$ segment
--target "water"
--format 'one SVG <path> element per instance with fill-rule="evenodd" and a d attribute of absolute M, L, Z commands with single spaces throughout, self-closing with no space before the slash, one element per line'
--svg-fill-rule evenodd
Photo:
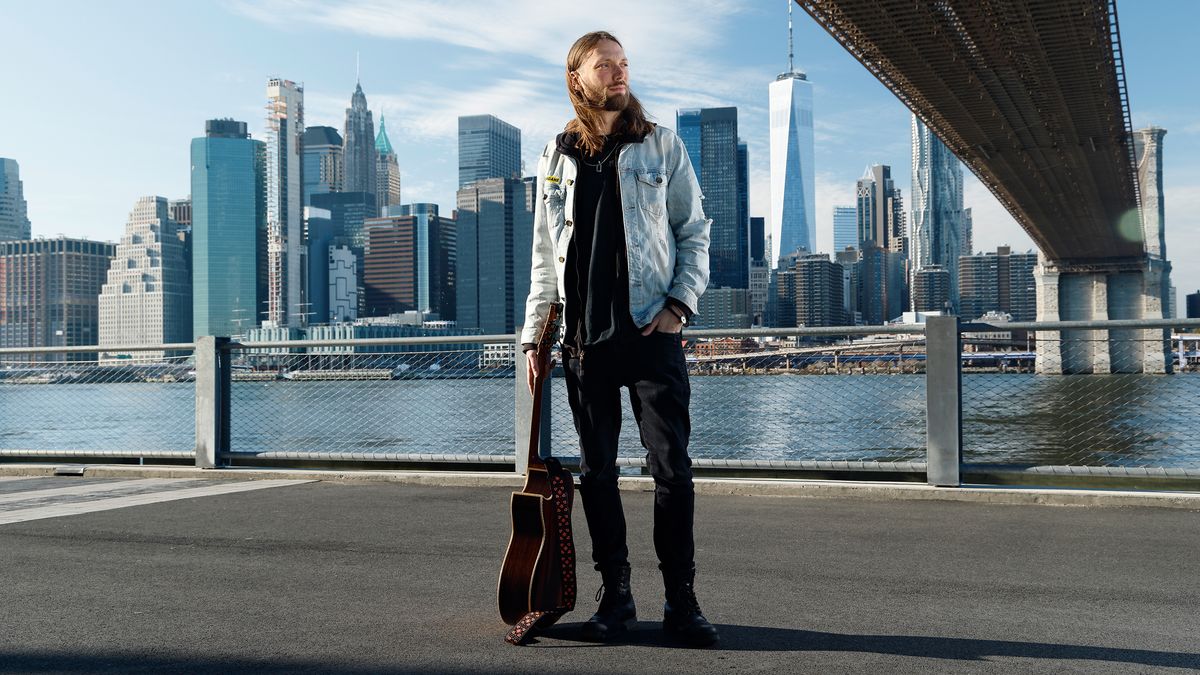
<path fill-rule="evenodd" d="M 1169 467 L 1200 467 L 1200 376 L 979 374 L 963 376 L 964 461 L 975 463 Z M 233 450 L 510 455 L 513 450 L 513 381 L 509 379 L 233 383 Z M 925 380 L 922 375 L 767 375 L 692 377 L 693 457 L 744 459 L 919 461 L 924 459 Z M 0 385 L 0 449 L 190 450 L 194 443 L 194 389 L 191 383 L 112 383 L 104 384 Z M 555 453 L 567 457 L 578 451 L 562 381 L 552 381 L 552 423 Z M 643 455 L 626 399 L 626 421 L 622 430 L 622 454 L 633 458 Z"/>

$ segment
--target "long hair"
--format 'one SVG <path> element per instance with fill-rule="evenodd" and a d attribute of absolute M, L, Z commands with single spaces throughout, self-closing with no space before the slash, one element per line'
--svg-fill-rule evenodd
<path fill-rule="evenodd" d="M 566 125 L 566 131 L 579 134 L 575 146 L 591 154 L 599 153 L 604 144 L 604 137 L 601 131 L 602 110 L 588 102 L 586 98 L 572 86 L 571 73 L 579 69 L 599 42 L 606 40 L 621 44 L 616 37 L 605 31 L 597 31 L 588 33 L 577 39 L 568 52 L 565 74 L 568 94 L 577 116 Z M 648 120 L 643 107 L 627 85 L 628 104 L 613 125 L 613 133 L 625 133 L 642 137 L 654 130 L 654 124 Z"/>

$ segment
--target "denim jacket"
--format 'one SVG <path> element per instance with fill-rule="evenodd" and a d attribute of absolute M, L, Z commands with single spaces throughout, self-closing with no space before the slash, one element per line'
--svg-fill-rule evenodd
<path fill-rule="evenodd" d="M 709 219 L 704 215 L 698 181 L 682 141 L 670 130 L 658 126 L 639 143 L 624 144 L 619 152 L 617 166 L 623 212 L 629 279 L 630 314 L 637 327 L 645 326 L 662 310 L 669 295 L 695 311 L 709 279 Z M 574 182 L 579 168 L 574 159 L 558 152 L 552 139 L 540 157 L 536 176 L 538 197 L 535 205 L 531 281 L 520 343 L 536 343 L 550 304 L 566 297 L 564 266 L 574 228 Z"/>

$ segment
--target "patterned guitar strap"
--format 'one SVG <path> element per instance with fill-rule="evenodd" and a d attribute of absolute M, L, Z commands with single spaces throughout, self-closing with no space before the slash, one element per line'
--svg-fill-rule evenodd
<path fill-rule="evenodd" d="M 544 460 L 551 476 L 550 480 L 561 571 L 560 597 L 558 606 L 551 610 L 532 611 L 526 614 L 516 623 L 505 637 L 505 641 L 513 645 L 524 645 L 533 635 L 534 629 L 551 625 L 564 614 L 574 609 L 576 596 L 575 559 L 571 521 L 571 505 L 568 499 L 568 481 L 572 480 L 571 474 L 563 468 L 556 458 L 548 458 Z"/>

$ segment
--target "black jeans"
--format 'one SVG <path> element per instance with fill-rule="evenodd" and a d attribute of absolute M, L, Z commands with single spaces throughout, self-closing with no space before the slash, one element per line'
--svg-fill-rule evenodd
<path fill-rule="evenodd" d="M 694 495 L 691 465 L 687 450 L 690 428 L 689 406 L 690 389 L 680 335 L 656 332 L 648 336 L 636 335 L 585 348 L 581 354 L 569 352 L 565 374 L 570 404 L 582 451 L 580 492 L 593 547 L 593 559 L 598 570 L 628 562 L 625 520 L 617 484 L 618 472 L 616 462 L 621 421 L 621 388 L 628 388 L 643 447 L 647 450 L 647 464 L 655 483 L 654 542 L 661 569 L 667 573 L 692 569 L 694 562 Z"/>

